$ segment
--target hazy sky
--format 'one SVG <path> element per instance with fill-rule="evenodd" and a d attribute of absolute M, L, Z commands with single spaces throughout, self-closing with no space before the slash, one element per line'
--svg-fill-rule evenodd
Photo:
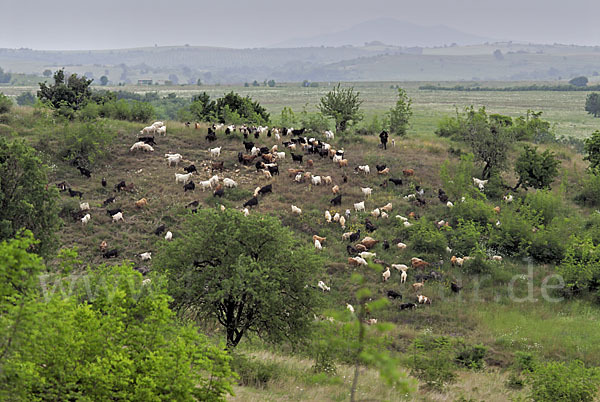
<path fill-rule="evenodd" d="M 445 25 L 470 33 L 486 37 L 543 43 L 571 43 L 591 45 L 600 45 L 600 1 L 596 0 L 400 0 L 237 0 L 177 0 L 159 1 L 105 0 L 93 2 L 86 0 L 2 0 L 0 27 L 0 48 L 65 49 L 104 49 L 160 45 L 196 45 L 242 47 L 256 47 L 267 46 L 291 38 L 309 36 L 341 30 L 363 21 L 383 17 L 391 17 L 423 25 Z"/>

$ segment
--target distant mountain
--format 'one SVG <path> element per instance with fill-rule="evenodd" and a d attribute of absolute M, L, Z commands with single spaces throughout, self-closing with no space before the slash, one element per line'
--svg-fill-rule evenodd
<path fill-rule="evenodd" d="M 390 18 L 381 18 L 364 22 L 341 31 L 308 37 L 292 39 L 277 43 L 270 47 L 292 48 L 296 47 L 357 45 L 361 46 L 368 42 L 378 41 L 389 45 L 430 47 L 448 45 L 455 43 L 459 45 L 470 45 L 496 41 L 492 39 L 463 32 L 456 29 L 441 25 L 433 26 L 423 26 Z"/>

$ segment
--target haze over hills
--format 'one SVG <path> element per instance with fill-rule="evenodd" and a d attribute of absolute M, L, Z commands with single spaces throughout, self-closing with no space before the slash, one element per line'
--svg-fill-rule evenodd
<path fill-rule="evenodd" d="M 367 42 L 377 41 L 396 46 L 418 47 L 431 47 L 455 44 L 462 45 L 470 45 L 497 41 L 493 39 L 463 32 L 459 30 L 442 25 L 424 26 L 391 18 L 380 18 L 363 22 L 347 29 L 330 33 L 291 39 L 276 43 L 272 47 L 288 48 L 295 47 L 334 46 L 343 46 L 347 45 L 360 46 Z"/>

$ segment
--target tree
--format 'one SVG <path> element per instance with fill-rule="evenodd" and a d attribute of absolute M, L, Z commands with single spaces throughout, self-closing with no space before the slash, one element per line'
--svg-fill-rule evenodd
<path fill-rule="evenodd" d="M 52 75 L 52 71 L 49 69 L 47 69 L 43 71 L 43 76 L 46 77 L 50 77 Z"/>
<path fill-rule="evenodd" d="M 199 319 L 214 319 L 225 328 L 228 349 L 235 348 L 248 331 L 273 342 L 296 339 L 306 335 L 318 300 L 315 278 L 321 263 L 312 249 L 300 244 L 289 229 L 282 227 L 278 217 L 256 214 L 245 217 L 241 212 L 230 209 L 222 212 L 211 209 L 205 209 L 187 217 L 178 239 L 164 245 L 158 258 L 153 260 L 153 266 L 167 275 L 169 283 L 169 292 L 173 298 L 172 307 L 177 311 L 195 316 Z"/>
<path fill-rule="evenodd" d="M 17 104 L 21 106 L 30 106 L 35 104 L 36 97 L 30 92 L 23 92 L 23 93 L 16 97 Z"/>
<path fill-rule="evenodd" d="M 493 55 L 495 58 L 495 59 L 499 61 L 504 60 L 504 55 L 503 55 L 501 50 L 500 49 L 496 49 L 493 53 Z"/>
<path fill-rule="evenodd" d="M 593 114 L 595 118 L 596 117 L 600 117 L 600 94 L 594 92 L 589 94 L 588 95 L 586 99 L 585 109 L 589 114 Z"/>
<path fill-rule="evenodd" d="M 336 123 L 336 131 L 344 132 L 349 122 L 359 122 L 363 117 L 360 111 L 360 107 L 364 101 L 359 98 L 360 92 L 355 93 L 353 87 L 347 88 L 341 88 L 341 84 L 339 83 L 333 90 L 329 92 L 320 100 L 319 109 L 323 115 L 333 118 Z"/>
<path fill-rule="evenodd" d="M 550 188 L 552 183 L 558 175 L 558 167 L 560 163 L 553 152 L 547 150 L 542 153 L 538 153 L 536 148 L 525 145 L 523 153 L 519 157 L 516 162 L 515 171 L 519 177 L 517 184 L 514 188 L 515 191 L 522 184 L 527 190 L 527 187 L 532 187 L 537 189 Z"/>
<path fill-rule="evenodd" d="M 49 102 L 55 109 L 65 107 L 77 110 L 84 106 L 87 101 L 91 96 L 91 91 L 89 87 L 92 81 L 83 77 L 79 77 L 75 74 L 71 74 L 65 81 L 64 70 L 55 71 L 54 78 L 54 85 L 48 86 L 44 83 L 39 83 L 40 89 L 37 94 L 38 98 L 43 101 Z"/>
<path fill-rule="evenodd" d="M 267 84 L 270 87 L 274 87 L 276 86 L 276 82 L 272 79 L 268 81 Z"/>
<path fill-rule="evenodd" d="M 0 201 L 0 240 L 8 239 L 14 237 L 18 231 L 24 228 L 31 230 L 39 241 L 35 249 L 45 256 L 56 246 L 56 231 L 59 225 L 58 210 L 58 191 L 54 186 L 48 187 L 47 170 L 38 156 L 36 151 L 22 141 L 17 140 L 10 142 L 0 137 Z"/>
<path fill-rule="evenodd" d="M 168 79 L 173 85 L 177 85 L 179 82 L 179 80 L 178 76 L 174 74 L 170 74 L 168 77 Z"/>
<path fill-rule="evenodd" d="M 231 112 L 237 113 L 243 122 L 258 124 L 265 124 L 269 122 L 270 115 L 265 108 L 261 106 L 259 102 L 252 100 L 249 96 L 243 97 L 233 91 L 216 100 L 216 110 L 217 116 L 220 122 L 223 123 L 229 122 L 225 117 L 227 113 L 225 111 L 226 107 Z"/>
<path fill-rule="evenodd" d="M 259 81 L 254 80 L 252 83 L 252 86 L 257 87 L 261 85 L 257 82 Z"/>
<path fill-rule="evenodd" d="M 202 86 L 203 85 L 202 80 L 201 78 L 198 78 L 196 82 L 197 87 L 198 86 Z"/>
<path fill-rule="evenodd" d="M 411 109 L 412 101 L 408 96 L 405 90 L 401 88 L 398 88 L 398 99 L 396 103 L 396 106 L 389 111 L 390 129 L 390 133 L 402 136 L 406 135 L 406 134 L 410 119 L 413 113 Z"/>
<path fill-rule="evenodd" d="M 38 257 L 27 251 L 34 242 L 30 236 L 0 243 L 0 275 L 2 279 L 0 305 L 0 400 L 140 400 L 221 401 L 232 391 L 231 384 L 233 377 L 226 352 L 199 333 L 194 326 L 180 324 L 168 307 L 169 299 L 162 278 L 156 277 L 145 281 L 130 265 L 104 266 L 93 269 L 85 276 L 39 275 L 45 268 Z M 71 261 L 78 259 L 75 252 L 63 253 Z M 65 260 L 63 267 L 68 268 L 70 264 Z"/>
<path fill-rule="evenodd" d="M 574 78 L 569 81 L 569 84 L 574 86 L 581 87 L 585 87 L 588 83 L 588 78 L 584 76 L 580 76 Z"/>
<path fill-rule="evenodd" d="M 202 93 L 192 98 L 192 102 L 189 108 L 192 114 L 194 119 L 200 121 L 211 121 L 215 119 L 217 114 L 216 103 L 215 101 L 211 101 L 210 96 L 206 92 L 202 92 Z"/>
<path fill-rule="evenodd" d="M 105 75 L 104 75 L 100 77 L 100 85 L 105 86 L 108 84 L 108 80 L 109 81 L 107 76 Z"/>
<path fill-rule="evenodd" d="M 583 159 L 590 162 L 589 170 L 596 171 L 600 164 L 600 131 L 596 130 L 590 137 L 584 140 L 584 149 L 587 154 Z"/>
<path fill-rule="evenodd" d="M 12 75 L 9 73 L 5 73 L 1 67 L 0 69 L 0 83 L 8 83 L 11 81 Z"/>
<path fill-rule="evenodd" d="M 0 114 L 9 112 L 12 106 L 12 101 L 7 96 L 2 93 L 0 93 Z"/>

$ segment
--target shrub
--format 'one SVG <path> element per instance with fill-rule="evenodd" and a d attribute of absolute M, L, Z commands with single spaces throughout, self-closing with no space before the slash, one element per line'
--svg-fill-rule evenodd
<path fill-rule="evenodd" d="M 492 208 L 482 200 L 471 198 L 467 196 L 464 202 L 459 201 L 454 203 L 454 207 L 450 210 L 450 214 L 453 225 L 457 224 L 460 218 L 461 219 L 466 222 L 471 221 L 482 227 L 486 227 L 490 223 L 495 222 L 495 214 Z"/>
<path fill-rule="evenodd" d="M 592 288 L 596 288 L 600 280 L 600 246 L 595 246 L 590 238 L 581 239 L 577 237 L 572 237 L 567 248 L 566 254 L 561 264 L 557 268 L 557 273 L 562 276 L 565 282 L 565 290 L 569 293 L 574 294 Z"/>
<path fill-rule="evenodd" d="M 531 372 L 535 371 L 536 365 L 537 364 L 532 353 L 526 352 L 517 351 L 515 354 L 514 368 L 520 372 Z"/>
<path fill-rule="evenodd" d="M 31 92 L 24 92 L 15 98 L 18 105 L 23 106 L 32 106 L 35 104 L 36 98 Z"/>
<path fill-rule="evenodd" d="M 12 101 L 7 96 L 2 93 L 0 93 L 0 114 L 9 112 L 12 106 Z"/>
<path fill-rule="evenodd" d="M 531 388 L 530 397 L 533 401 L 540 402 L 559 402 L 592 401 L 598 396 L 598 387 L 600 378 L 596 368 L 586 368 L 581 361 L 574 361 L 570 363 L 558 362 L 552 362 L 538 366 L 531 376 Z"/>
<path fill-rule="evenodd" d="M 424 218 L 422 218 L 414 224 L 410 229 L 410 238 L 412 242 L 412 246 L 415 251 L 427 253 L 444 254 L 446 249 L 447 245 L 445 236 L 438 230 L 436 228 L 432 222 L 430 222 Z"/>
<path fill-rule="evenodd" d="M 100 114 L 100 106 L 97 104 L 93 102 L 89 102 L 80 110 L 78 114 L 80 119 L 84 121 L 89 121 L 94 120 L 98 118 Z"/>
<path fill-rule="evenodd" d="M 475 187 L 473 184 L 472 178 L 476 171 L 474 163 L 474 155 L 470 153 L 468 154 L 461 154 L 459 164 L 452 166 L 448 160 L 444 161 L 440 169 L 440 174 L 444 189 L 447 193 L 452 201 L 457 201 L 463 196 L 468 196 L 475 197 L 481 194 Z"/>
<path fill-rule="evenodd" d="M 73 125 L 66 125 L 59 139 L 59 155 L 65 160 L 71 162 L 77 161 L 81 166 L 88 167 L 94 164 L 97 159 L 101 158 L 108 153 L 109 147 L 116 135 L 113 130 L 109 130 L 104 122 L 100 122 L 88 123 Z"/>
<path fill-rule="evenodd" d="M 504 194 L 505 196 L 506 190 L 506 186 L 500 174 L 494 171 L 490 177 L 488 182 L 485 186 L 484 192 L 488 199 L 496 200 L 501 199 Z"/>
<path fill-rule="evenodd" d="M 539 213 L 543 224 L 549 225 L 556 216 L 566 215 L 567 210 L 561 198 L 547 190 L 539 190 L 539 191 L 528 193 L 523 202 L 528 205 L 532 210 Z"/>
<path fill-rule="evenodd" d="M 130 113 L 129 120 L 139 122 L 147 122 L 154 118 L 156 114 L 153 106 L 147 102 L 131 101 L 130 109 Z"/>
<path fill-rule="evenodd" d="M 482 234 L 480 230 L 480 226 L 476 225 L 473 221 L 466 221 L 462 218 L 459 218 L 457 228 L 451 231 L 450 230 L 451 246 L 454 254 L 458 256 L 465 256 L 470 255 L 472 251 L 476 248 L 481 239 Z"/>
<path fill-rule="evenodd" d="M 495 226 L 490 235 L 489 245 L 493 248 L 498 250 L 502 253 L 510 256 L 527 255 L 533 236 L 533 228 L 539 226 L 540 217 L 526 205 L 517 202 L 512 204 L 512 206 L 504 208 L 499 216 L 500 226 Z"/>
<path fill-rule="evenodd" d="M 581 185 L 581 190 L 575 197 L 575 201 L 580 204 L 585 206 L 596 207 L 600 205 L 600 174 L 597 175 L 595 171 L 586 174 L 583 179 Z"/>
<path fill-rule="evenodd" d="M 456 378 L 455 369 L 452 359 L 451 344 L 449 338 L 445 337 L 422 336 L 415 339 L 412 346 L 413 353 L 410 364 L 411 370 L 411 374 L 424 382 L 428 387 L 440 390 L 444 388 L 447 384 L 454 382 Z"/>
<path fill-rule="evenodd" d="M 463 344 L 460 344 L 458 352 L 455 358 L 455 362 L 460 365 L 473 370 L 480 370 L 484 368 L 485 364 L 484 359 L 487 353 L 487 347 L 480 345 L 475 345 L 471 346 Z"/>
<path fill-rule="evenodd" d="M 274 363 L 263 362 L 246 357 L 240 354 L 234 354 L 231 362 L 231 366 L 234 372 L 238 374 L 240 385 L 257 387 L 260 388 L 265 386 L 270 381 L 278 378 L 280 370 L 278 366 Z"/>
<path fill-rule="evenodd" d="M 470 255 L 471 259 L 469 259 L 464 263 L 462 268 L 465 273 L 472 274 L 478 274 L 489 273 L 491 270 L 491 265 L 486 253 L 481 247 L 477 247 Z"/>

